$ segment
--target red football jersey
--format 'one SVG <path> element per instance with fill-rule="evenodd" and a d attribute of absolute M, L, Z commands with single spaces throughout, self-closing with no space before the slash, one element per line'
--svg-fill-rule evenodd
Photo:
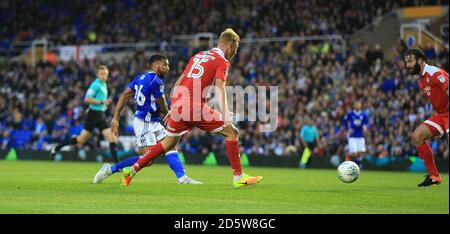
<path fill-rule="evenodd" d="M 420 79 L 418 82 L 419 83 L 419 87 L 426 96 L 431 103 L 435 111 L 440 114 L 445 113 L 449 111 L 449 96 L 445 92 L 449 85 L 449 80 L 448 73 L 441 69 L 437 67 L 426 64 Z"/>
<path fill-rule="evenodd" d="M 205 103 L 209 90 L 215 78 L 216 79 L 221 79 L 225 81 L 230 67 L 230 62 L 226 59 L 222 50 L 218 48 L 214 48 L 210 50 L 200 52 L 190 58 L 189 62 L 183 73 L 184 78 L 182 80 L 177 89 L 177 93 L 173 94 L 172 102 L 173 106 L 178 106 L 186 101 L 196 104 L 201 104 Z M 189 90 L 189 94 L 187 97 L 185 91 Z"/>

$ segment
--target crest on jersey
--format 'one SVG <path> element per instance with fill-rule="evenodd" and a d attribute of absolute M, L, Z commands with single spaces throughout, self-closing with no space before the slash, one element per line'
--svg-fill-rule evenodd
<path fill-rule="evenodd" d="M 424 90 L 427 96 L 430 96 L 431 94 L 431 90 L 430 86 L 426 86 Z"/>
<path fill-rule="evenodd" d="M 438 78 L 438 79 L 441 83 L 445 83 L 446 80 L 444 76 L 440 75 Z"/>

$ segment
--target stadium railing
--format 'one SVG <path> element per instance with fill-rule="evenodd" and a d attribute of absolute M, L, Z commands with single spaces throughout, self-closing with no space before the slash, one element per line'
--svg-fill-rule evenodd
<path fill-rule="evenodd" d="M 217 37 L 211 33 L 206 32 L 189 35 L 178 35 L 173 37 L 170 41 L 154 42 L 122 43 L 94 44 L 78 45 L 80 46 L 72 45 L 55 46 L 51 41 L 43 40 L 37 40 L 26 42 L 13 42 L 3 51 L 3 55 L 11 59 L 20 56 L 24 57 L 26 52 L 31 54 L 31 64 L 34 64 L 40 58 L 36 57 L 36 53 L 31 53 L 32 51 L 39 47 L 44 48 L 44 54 L 47 51 L 56 51 L 60 52 L 64 49 L 65 56 L 76 58 L 77 54 L 83 58 L 83 49 L 90 50 L 95 47 L 95 53 L 126 53 L 133 52 L 137 50 L 148 51 L 175 51 L 180 48 L 188 48 L 192 49 L 199 46 L 199 42 L 200 38 L 208 38 L 208 47 L 213 47 L 217 41 Z M 287 42 L 314 41 L 331 41 L 333 45 L 345 54 L 347 45 L 347 42 L 343 35 L 319 35 L 317 36 L 301 36 L 281 37 L 259 38 L 243 38 L 241 41 L 241 47 L 246 48 L 250 47 L 256 44 L 287 43 Z M 44 55 L 43 59 L 46 59 Z"/>

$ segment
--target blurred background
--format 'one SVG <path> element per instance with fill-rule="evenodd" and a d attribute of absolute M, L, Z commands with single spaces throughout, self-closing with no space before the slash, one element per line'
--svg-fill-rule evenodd
<path fill-rule="evenodd" d="M 95 66 L 105 64 L 111 70 L 107 88 L 114 103 L 107 111 L 109 121 L 119 95 L 134 76 L 146 70 L 146 62 L 152 54 L 161 53 L 170 57 L 171 73 L 164 78 L 166 97 L 192 54 L 215 46 L 218 34 L 228 27 L 233 28 L 241 37 L 240 49 L 233 61 L 227 84 L 231 86 L 278 86 L 278 129 L 272 133 L 256 132 L 261 122 L 241 121 L 236 123 L 241 131 L 241 152 L 248 165 L 298 166 L 304 149 L 300 132 L 305 125 L 312 125 L 318 129 L 317 144 L 312 151 L 310 167 L 333 167 L 347 156 L 347 134 L 343 126 L 343 118 L 358 99 L 369 119 L 369 133 L 366 137 L 367 154 L 365 158 L 367 168 L 406 170 L 425 170 L 411 141 L 411 132 L 433 113 L 432 106 L 418 88 L 416 78 L 407 74 L 401 55 L 409 47 L 421 47 L 425 53 L 429 64 L 440 67 L 448 72 L 449 66 L 448 17 L 448 1 L 430 0 L 351 0 L 347 1 L 325 0 L 284 1 L 278 0 L 245 1 L 231 0 L 185 0 L 149 1 L 127 0 L 103 1 L 81 0 L 75 1 L 1 0 L 0 8 L 0 158 L 13 159 L 49 159 L 47 151 L 65 138 L 78 135 L 83 128 L 83 114 L 88 106 L 82 102 L 88 86 L 95 78 Z M 182 138 L 180 148 L 189 163 L 220 164 L 225 145 L 222 138 L 196 130 Z M 95 134 L 87 145 L 76 149 L 74 158 L 61 156 L 56 160 L 86 160 L 109 161 L 109 147 L 100 134 Z M 122 114 L 120 125 L 120 157 L 125 158 L 133 154 L 135 148 L 132 124 L 135 103 L 129 102 Z M 448 171 L 448 137 L 434 139 L 430 142 L 439 168 Z M 247 97 L 249 103 L 256 101 Z"/>

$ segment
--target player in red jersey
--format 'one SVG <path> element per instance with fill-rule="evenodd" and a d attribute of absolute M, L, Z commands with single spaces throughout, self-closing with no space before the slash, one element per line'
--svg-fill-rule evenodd
<path fill-rule="evenodd" d="M 413 142 L 416 147 L 419 156 L 423 161 L 429 173 L 423 182 L 417 185 L 420 187 L 440 184 L 442 180 L 435 165 L 433 153 L 427 141 L 435 136 L 443 136 L 449 132 L 449 80 L 448 73 L 441 69 L 427 64 L 425 55 L 420 49 L 412 48 L 405 52 L 404 57 L 404 61 L 408 70 L 411 75 L 419 75 L 418 85 L 420 89 L 425 95 L 431 103 L 435 111 L 434 115 L 430 117 L 413 132 L 412 137 Z"/>
<path fill-rule="evenodd" d="M 228 109 L 225 87 L 226 80 L 230 66 L 230 61 L 237 52 L 239 45 L 240 37 L 231 29 L 227 29 L 220 35 L 217 47 L 206 51 L 202 51 L 191 57 L 187 66 L 182 74 L 174 86 L 174 93 L 171 101 L 172 105 L 169 114 L 163 121 L 168 121 L 167 126 L 167 137 L 157 144 L 149 148 L 146 154 L 142 157 L 131 167 L 123 168 L 122 182 L 128 187 L 134 175 L 159 155 L 172 149 L 176 146 L 182 135 L 190 131 L 194 126 L 209 132 L 223 135 L 226 139 L 226 152 L 233 171 L 233 186 L 237 188 L 255 184 L 261 180 L 261 176 L 252 177 L 247 174 L 243 173 L 240 158 L 238 139 L 239 131 L 231 122 L 231 114 Z M 221 113 L 213 109 L 206 105 L 206 95 L 214 82 L 215 84 Z"/>

